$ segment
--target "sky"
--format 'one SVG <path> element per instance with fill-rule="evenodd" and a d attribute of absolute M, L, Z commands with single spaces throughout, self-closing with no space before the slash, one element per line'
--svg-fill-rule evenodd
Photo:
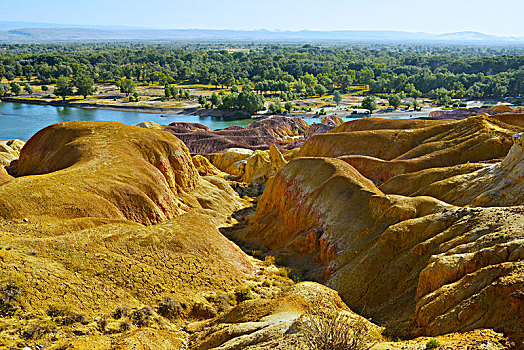
<path fill-rule="evenodd" d="M 181 28 L 250 30 L 257 29 L 280 30 L 393 30 L 416 32 L 424 32 L 437 34 L 461 31 L 476 31 L 489 34 L 524 37 L 524 23 L 522 19 L 524 8 L 524 0 L 357 0 L 315 0 L 270 0 L 260 1 L 238 0 L 83 0 L 0 0 L 0 21 L 16 21 L 90 25 L 122 25 L 154 28 L 177 29 Z"/>

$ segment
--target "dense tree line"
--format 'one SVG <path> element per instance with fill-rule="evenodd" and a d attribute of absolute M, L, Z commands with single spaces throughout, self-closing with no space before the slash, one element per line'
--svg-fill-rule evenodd
<path fill-rule="evenodd" d="M 67 77 L 78 89 L 78 93 L 83 96 L 92 92 L 92 83 L 119 83 L 121 88 L 127 94 L 134 90 L 121 84 L 152 83 L 167 86 L 171 84 L 210 84 L 216 86 L 231 87 L 236 85 L 247 86 L 256 93 L 273 94 L 291 93 L 309 96 L 322 95 L 331 91 L 348 91 L 352 85 L 368 85 L 371 93 L 383 93 L 404 92 L 409 96 L 417 97 L 422 95 L 436 98 L 499 98 L 524 95 L 524 48 L 508 47 L 493 48 L 478 46 L 371 45 L 323 46 L 288 44 L 275 45 L 253 44 L 184 44 L 93 43 L 89 44 L 14 44 L 0 46 L 0 77 L 12 81 L 18 78 L 25 80 L 35 79 L 40 84 L 50 84 L 58 82 L 61 77 Z"/>

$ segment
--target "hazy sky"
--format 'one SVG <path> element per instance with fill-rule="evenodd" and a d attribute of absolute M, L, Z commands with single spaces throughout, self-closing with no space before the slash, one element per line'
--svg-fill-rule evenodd
<path fill-rule="evenodd" d="M 300 0 L 271 0 L 259 1 L 237 0 L 98 0 L 0 0 L 0 20 L 5 21 L 49 22 L 54 23 L 104 25 L 126 25 L 156 28 L 252 29 L 289 30 L 349 30 L 358 29 L 419 31 L 433 33 L 440 33 L 460 31 L 477 31 L 485 33 L 512 36 L 524 36 L 524 23 L 522 16 L 524 9 L 524 0 L 357 0 L 328 0 L 320 1 Z"/>

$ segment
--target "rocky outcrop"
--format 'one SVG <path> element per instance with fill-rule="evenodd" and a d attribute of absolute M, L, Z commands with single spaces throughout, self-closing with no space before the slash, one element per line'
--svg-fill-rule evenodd
<path fill-rule="evenodd" d="M 173 123 L 168 126 L 161 127 L 161 129 L 173 134 L 183 141 L 189 149 L 191 153 L 204 154 L 217 153 L 230 148 L 243 148 L 253 150 L 268 150 L 271 144 L 275 144 L 281 147 L 293 146 L 294 142 L 302 137 L 309 126 L 306 122 L 298 118 L 289 118 L 281 116 L 272 116 L 257 120 L 245 127 L 232 126 L 227 128 L 213 131 L 201 124 L 193 123 Z"/>
<path fill-rule="evenodd" d="M 463 108 L 451 110 L 439 110 L 431 112 L 428 117 L 423 117 L 420 119 L 433 120 L 443 120 L 448 119 L 461 120 L 473 116 L 490 116 L 502 113 L 523 113 L 524 109 L 521 107 L 513 107 L 506 105 L 499 104 L 492 107 L 483 107 Z"/>
<path fill-rule="evenodd" d="M 9 166 L 12 161 L 18 159 L 20 154 L 20 151 L 23 147 L 25 143 L 23 141 L 15 139 L 15 140 L 4 141 L 0 141 L 0 166 L 3 167 Z"/>
<path fill-rule="evenodd" d="M 325 157 L 297 157 L 295 151 L 281 153 L 273 144 L 269 150 L 232 150 L 230 155 L 217 155 L 216 161 L 190 153 L 180 140 L 152 124 L 141 128 L 106 122 L 68 122 L 49 126 L 30 139 L 9 171 L 17 177 L 0 185 L 0 343 L 12 348 L 39 345 L 53 349 L 121 348 L 126 349 L 176 348 L 263 349 L 307 348 L 302 327 L 313 318 L 346 316 L 365 324 L 381 342 L 380 329 L 352 312 L 341 299 L 356 310 L 370 316 L 396 336 L 432 335 L 490 327 L 521 340 L 522 302 L 522 227 L 524 208 L 462 208 L 428 196 L 406 196 L 385 193 L 344 159 Z M 245 204 L 226 181 L 222 168 L 238 169 L 238 162 L 245 162 L 238 178 L 260 189 L 267 179 L 267 188 L 258 203 L 257 211 L 240 237 L 255 248 L 288 261 L 293 275 L 323 281 L 341 293 L 312 282 L 294 285 L 288 276 L 289 270 L 255 260 L 221 234 L 217 227 L 238 223 L 230 215 Z M 520 152 L 517 143 L 492 177 L 480 176 L 478 191 L 484 191 L 505 176 L 517 184 Z M 438 337 L 445 345 L 462 348 L 482 342 L 495 342 L 492 349 L 502 349 L 506 339 L 493 331 Z M 445 126 L 451 130 L 456 124 L 436 123 L 413 133 L 453 138 L 457 133 L 432 130 Z M 467 172 L 455 168 L 423 178 L 446 177 L 485 170 L 486 164 L 469 164 Z M 379 348 L 422 348 L 428 338 L 405 343 L 382 343 Z M 487 123 L 496 136 L 506 135 L 508 121 L 514 119 Z M 294 138 L 292 128 L 277 135 L 279 139 Z M 388 151 L 383 160 L 403 150 L 404 145 Z M 416 152 L 433 149 L 435 139 Z M 185 131 L 193 125 L 178 125 Z M 506 200 L 495 196 L 492 201 Z"/>
<path fill-rule="evenodd" d="M 419 172 L 394 178 L 384 184 L 381 188 L 388 193 L 397 193 L 419 195 L 428 195 L 456 205 L 483 206 L 512 206 L 524 204 L 524 169 L 523 165 L 524 153 L 523 134 L 514 134 L 514 143 L 506 157 L 500 162 L 492 164 L 477 164 L 473 165 L 467 164 L 449 169 L 429 169 L 424 173 Z M 437 173 L 443 174 L 445 176 L 431 176 Z"/>
<path fill-rule="evenodd" d="M 273 143 L 268 151 L 264 151 L 234 148 L 215 154 L 207 155 L 213 164 L 222 171 L 230 175 L 234 179 L 248 183 L 264 183 L 287 163 L 282 154 Z"/>
<path fill-rule="evenodd" d="M 207 158 L 201 155 L 194 155 L 196 156 L 192 156 L 192 161 L 198 172 L 200 176 L 216 176 L 221 177 L 223 178 L 227 176 L 227 174 L 221 171 L 212 164 L 211 163 Z"/>
<path fill-rule="evenodd" d="M 20 152 L 26 142 L 17 139 L 13 139 L 15 140 L 0 141 L 0 184 L 4 183 L 13 179 L 13 177 L 8 173 L 7 168 L 9 168 L 12 163 L 16 163 L 15 161 L 19 158 Z"/>
<path fill-rule="evenodd" d="M 340 118 L 335 116 L 327 116 L 322 119 L 320 123 L 314 123 L 310 125 L 305 134 L 306 139 L 310 138 L 312 135 L 316 134 L 329 132 L 338 126 L 345 122 Z"/>

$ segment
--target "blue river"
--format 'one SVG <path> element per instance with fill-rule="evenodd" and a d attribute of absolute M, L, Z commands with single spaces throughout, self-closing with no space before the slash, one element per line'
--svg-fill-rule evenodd
<path fill-rule="evenodd" d="M 225 120 L 221 118 L 205 116 L 185 115 L 166 115 L 138 112 L 109 110 L 101 109 L 89 109 L 69 107 L 59 107 L 47 105 L 40 105 L 6 102 L 0 102 L 0 139 L 16 139 L 27 140 L 38 131 L 47 126 L 59 122 L 79 120 L 88 121 L 115 121 L 130 125 L 134 125 L 146 121 L 152 121 L 159 124 L 167 125 L 173 122 L 187 122 L 204 124 L 214 130 L 228 127 L 233 125 L 240 126 L 245 126 L 254 121 L 254 119 L 232 120 Z M 316 122 L 320 122 L 321 118 L 304 118 L 304 120 L 310 124 Z M 354 118 L 342 118 L 346 121 L 356 119 Z"/>

